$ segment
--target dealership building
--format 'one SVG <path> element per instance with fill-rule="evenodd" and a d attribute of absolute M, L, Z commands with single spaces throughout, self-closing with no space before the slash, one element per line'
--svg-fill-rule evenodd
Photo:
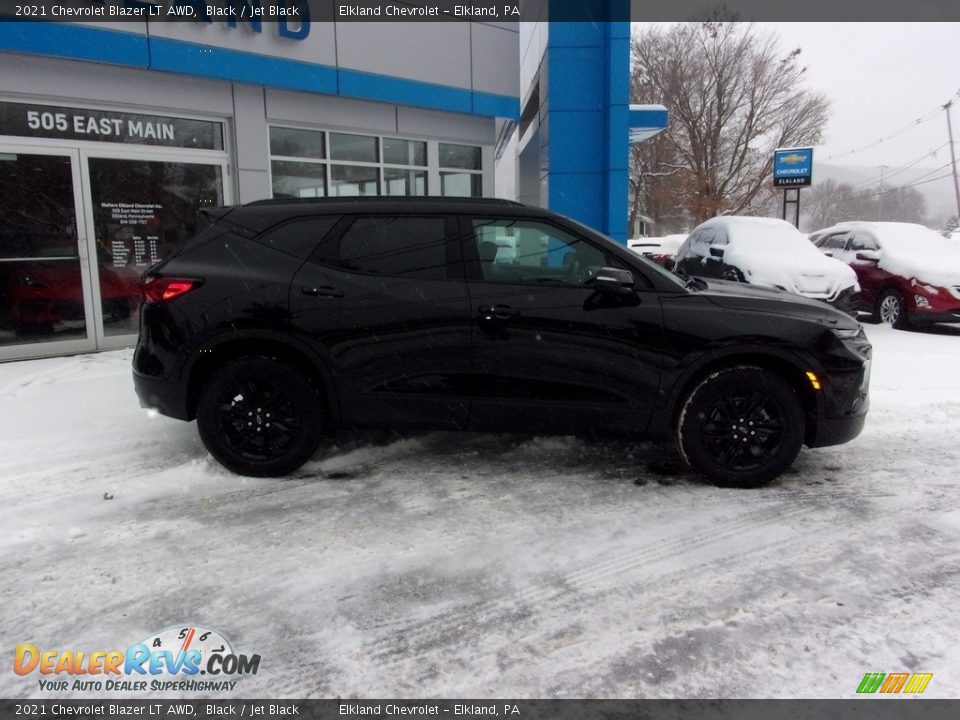
<path fill-rule="evenodd" d="M 628 145 L 667 126 L 663 108 L 629 108 L 629 22 L 549 22 L 550 0 L 539 0 L 531 22 L 387 22 L 316 20 L 317 14 L 287 21 L 246 21 L 0 22 L 0 360 L 126 347 L 136 341 L 137 279 L 145 268 L 173 252 L 197 230 L 201 208 L 278 197 L 322 197 L 368 195 L 434 195 L 506 197 L 551 208 L 625 240 Z"/>

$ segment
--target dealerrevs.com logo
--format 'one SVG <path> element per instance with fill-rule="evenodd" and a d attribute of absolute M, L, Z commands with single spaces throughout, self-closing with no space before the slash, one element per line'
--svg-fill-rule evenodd
<path fill-rule="evenodd" d="M 122 650 L 44 650 L 31 643 L 17 644 L 14 653 L 14 672 L 21 676 L 37 676 L 40 691 L 58 692 L 67 691 L 128 691 L 137 692 L 178 691 L 233 691 L 241 676 L 257 674 L 262 656 L 236 653 L 227 639 L 216 630 L 195 626 L 168 628 Z"/>

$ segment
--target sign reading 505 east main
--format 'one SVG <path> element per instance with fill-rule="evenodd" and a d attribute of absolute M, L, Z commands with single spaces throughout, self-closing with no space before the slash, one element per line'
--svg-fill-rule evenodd
<path fill-rule="evenodd" d="M 774 151 L 773 174 L 773 187 L 806 187 L 812 185 L 813 148 L 790 148 L 788 149 L 778 149 Z"/>

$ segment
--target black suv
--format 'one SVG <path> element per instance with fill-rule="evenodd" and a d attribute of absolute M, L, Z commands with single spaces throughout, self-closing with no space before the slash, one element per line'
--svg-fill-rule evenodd
<path fill-rule="evenodd" d="M 638 439 L 675 437 L 683 460 L 715 484 L 758 487 L 789 467 L 803 444 L 814 447 L 845 443 L 860 434 L 865 418 L 871 348 L 857 322 L 825 304 L 786 293 L 719 281 L 684 281 L 589 228 L 545 210 L 498 199 L 375 198 L 264 201 L 205 211 L 212 223 L 178 253 L 145 273 L 139 339 L 133 360 L 135 385 L 142 405 L 182 420 L 196 419 L 205 446 L 225 467 L 244 475 L 277 476 L 293 472 L 313 456 L 323 435 L 348 427 L 496 431 L 590 435 L 612 432 Z"/>

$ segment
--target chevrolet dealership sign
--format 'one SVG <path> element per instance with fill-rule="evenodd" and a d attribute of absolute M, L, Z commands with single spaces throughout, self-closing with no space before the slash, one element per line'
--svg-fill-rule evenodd
<path fill-rule="evenodd" d="M 791 148 L 774 150 L 773 177 L 774 187 L 806 187 L 812 185 L 813 148 Z"/>

